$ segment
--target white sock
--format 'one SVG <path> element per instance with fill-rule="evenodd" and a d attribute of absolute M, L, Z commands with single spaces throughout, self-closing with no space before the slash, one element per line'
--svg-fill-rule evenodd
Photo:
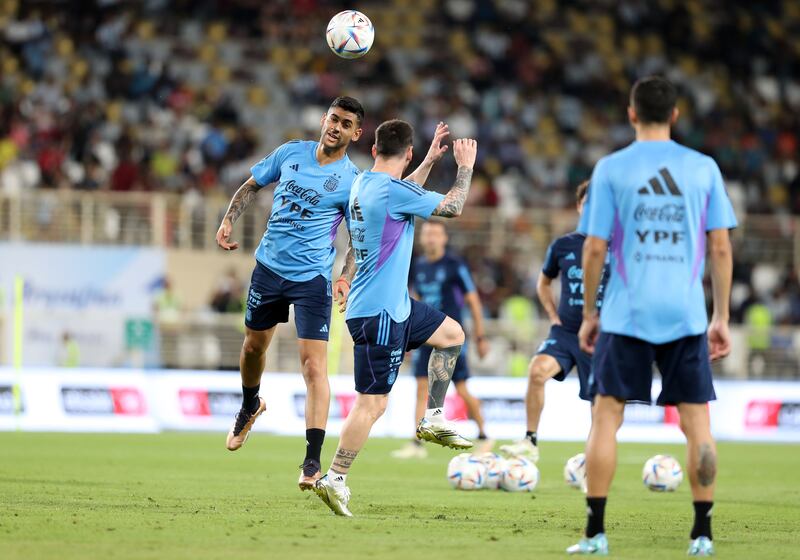
<path fill-rule="evenodd" d="M 330 468 L 327 473 L 328 478 L 334 486 L 345 486 L 346 482 L 347 474 L 343 474 L 335 472 Z"/>
<path fill-rule="evenodd" d="M 441 407 L 430 409 L 426 409 L 424 416 L 429 422 L 436 424 L 443 424 L 445 421 L 444 409 Z"/>

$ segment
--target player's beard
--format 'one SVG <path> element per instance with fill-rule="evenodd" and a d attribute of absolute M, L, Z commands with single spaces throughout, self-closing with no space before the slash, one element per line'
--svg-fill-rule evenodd
<path fill-rule="evenodd" d="M 322 147 L 324 152 L 328 156 L 329 156 L 339 151 L 345 151 L 347 146 L 349 142 L 345 140 L 340 136 L 334 145 L 327 144 L 332 140 L 326 132 L 323 136 Z"/>

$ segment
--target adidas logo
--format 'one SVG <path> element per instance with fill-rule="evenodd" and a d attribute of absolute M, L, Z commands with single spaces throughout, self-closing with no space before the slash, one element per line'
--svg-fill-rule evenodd
<path fill-rule="evenodd" d="M 299 168 L 299 164 L 293 164 L 289 166 L 293 171 L 297 172 Z"/>
<path fill-rule="evenodd" d="M 650 189 L 647 185 L 642 187 L 638 190 L 638 194 L 643 195 L 648 195 L 653 194 L 659 196 L 665 196 L 668 194 L 675 196 L 682 196 L 682 193 L 667 168 L 663 168 L 658 171 L 665 184 L 669 192 L 670 193 L 665 192 L 664 188 L 660 181 L 655 177 L 650 178 L 648 182 Z"/>
<path fill-rule="evenodd" d="M 570 252 L 565 258 L 565 260 L 575 260 L 576 258 L 575 254 L 572 252 Z"/>
<path fill-rule="evenodd" d="M 319 332 L 328 333 L 329 331 L 328 327 L 327 325 L 323 325 Z"/>

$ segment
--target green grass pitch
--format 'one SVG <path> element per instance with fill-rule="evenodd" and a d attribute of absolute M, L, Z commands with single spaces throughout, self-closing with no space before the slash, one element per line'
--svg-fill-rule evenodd
<path fill-rule="evenodd" d="M 349 559 L 412 559 L 562 558 L 565 547 L 577 541 L 584 523 L 584 496 L 562 482 L 563 461 L 583 448 L 579 443 L 542 443 L 541 483 L 535 494 L 510 494 L 497 491 L 459 492 L 450 489 L 444 475 L 451 452 L 434 448 L 426 461 L 403 462 L 389 458 L 389 452 L 401 443 L 396 440 L 371 440 L 356 462 L 350 478 L 352 519 L 334 517 L 315 495 L 298 491 L 296 481 L 304 440 L 255 434 L 243 449 L 233 454 L 224 449 L 224 434 L 107 435 L 0 433 L 0 559 L 58 559 Z M 714 529 L 718 558 L 798 558 L 797 531 L 800 526 L 800 487 L 796 479 L 800 456 L 798 445 L 720 444 L 720 467 Z M 688 481 L 674 495 L 647 492 L 640 480 L 642 464 L 650 456 L 663 451 L 683 457 L 682 446 L 624 444 L 620 448 L 620 463 L 607 510 L 607 525 L 612 555 L 618 558 L 678 558 L 684 556 L 692 517 Z M 324 449 L 323 460 L 328 462 L 336 442 L 332 437 Z"/>

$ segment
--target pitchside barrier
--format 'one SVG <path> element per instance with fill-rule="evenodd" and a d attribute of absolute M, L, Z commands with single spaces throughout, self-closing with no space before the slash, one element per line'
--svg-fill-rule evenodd
<path fill-rule="evenodd" d="M 226 433 L 240 404 L 240 383 L 238 375 L 206 371 L 89 369 L 24 369 L 21 374 L 0 367 L 0 430 L 110 432 L 209 431 Z M 710 404 L 713 431 L 718 439 L 775 442 L 800 442 L 800 382 L 727 381 L 716 382 L 718 400 Z M 518 438 L 525 430 L 525 378 L 477 377 L 469 381 L 471 390 L 482 400 L 488 435 L 500 439 Z M 305 387 L 300 374 L 264 374 L 261 392 L 267 403 L 267 412 L 258 422 L 254 430 L 285 435 L 303 435 L 305 427 L 303 415 Z M 551 382 L 546 385 L 546 404 L 539 431 L 546 440 L 585 440 L 590 426 L 589 404 L 577 398 L 578 388 L 575 378 L 562 383 Z M 626 407 L 626 423 L 620 431 L 620 440 L 650 442 L 683 442 L 676 409 L 633 404 Z M 374 436 L 411 437 L 414 426 L 415 379 L 401 375 L 394 386 L 386 412 L 371 431 Z M 332 399 L 328 433 L 337 435 L 356 398 L 350 376 L 331 377 Z M 467 435 L 475 435 L 475 425 L 468 421 L 464 402 L 451 390 L 446 403 L 447 414 Z M 19 379 L 18 399 L 12 388 Z M 661 390 L 656 380 L 653 397 Z"/>

